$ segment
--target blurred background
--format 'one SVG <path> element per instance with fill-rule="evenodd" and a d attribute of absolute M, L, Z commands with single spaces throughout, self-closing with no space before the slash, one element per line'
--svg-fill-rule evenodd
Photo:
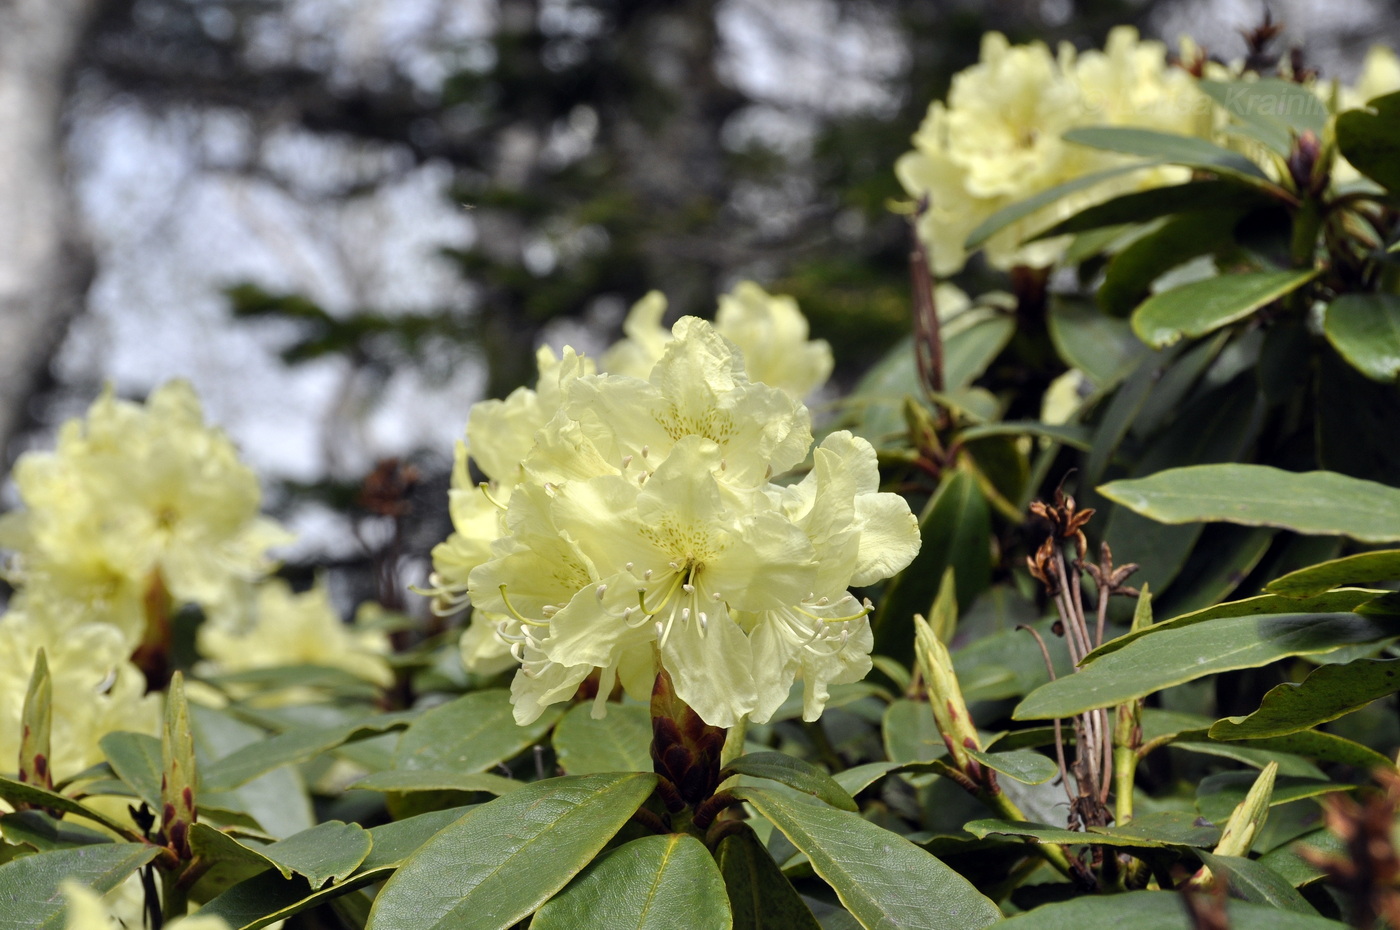
<path fill-rule="evenodd" d="M 712 313 L 716 296 L 744 278 L 797 297 L 818 336 L 832 341 L 845 384 L 907 330 L 907 229 L 888 206 L 901 197 L 891 166 L 954 72 L 975 62 L 982 32 L 1096 47 L 1113 24 L 1130 23 L 1173 46 L 1184 33 L 1227 60 L 1243 52 L 1240 33 L 1264 20 L 1255 0 L 31 0 L 0 0 L 0 443 L 7 468 L 24 449 L 50 447 L 55 424 L 84 410 L 105 382 L 138 399 L 167 378 L 187 377 L 263 478 L 270 508 L 303 537 L 286 556 L 292 572 L 339 565 L 342 590 L 356 577 L 377 579 L 381 601 L 403 603 L 402 586 L 425 578 L 427 550 L 447 534 L 446 475 L 471 402 L 529 381 L 538 343 L 598 351 L 614 337 L 628 306 L 653 287 L 666 292 L 674 316 Z M 1400 8 L 1383 0 L 1275 0 L 1269 9 L 1309 66 L 1350 79 L 1370 43 L 1400 44 Z M 972 291 L 992 283 L 974 266 L 962 282 Z M 351 602 L 377 592 L 340 591 Z"/>

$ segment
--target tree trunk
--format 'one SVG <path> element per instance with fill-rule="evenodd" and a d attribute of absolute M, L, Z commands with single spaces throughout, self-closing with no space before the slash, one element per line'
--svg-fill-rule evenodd
<path fill-rule="evenodd" d="M 43 376 L 71 317 L 80 309 L 91 273 L 91 260 L 73 212 L 64 177 L 61 122 L 68 80 L 86 24 L 102 0 L 0 0 L 0 165 L 0 452 L 5 451 L 25 418 L 25 405 Z"/>

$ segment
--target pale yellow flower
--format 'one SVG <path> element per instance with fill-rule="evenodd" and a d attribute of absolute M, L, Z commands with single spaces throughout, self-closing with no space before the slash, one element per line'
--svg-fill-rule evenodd
<path fill-rule="evenodd" d="M 968 257 L 964 245 L 967 235 L 996 211 L 1060 184 L 1125 161 L 1121 157 L 1064 141 L 1061 136 L 1072 128 L 1096 125 L 1126 126 L 1189 134 L 1199 130 L 1200 115 L 1210 110 L 1188 74 L 1170 66 L 1162 43 L 1140 41 L 1134 29 L 1114 29 L 1104 50 L 1077 54 L 1066 44 L 1057 58 L 1041 43 L 1014 47 L 998 32 L 984 35 L 980 62 L 955 76 L 946 103 L 935 100 L 914 139 L 914 150 L 899 158 L 894 170 L 905 190 L 918 201 L 926 198 L 929 205 L 917 225 L 936 275 L 948 275 L 960 270 Z M 1026 243 L 1030 235 L 1097 202 L 1127 191 L 1185 180 L 1182 169 L 1151 169 L 1122 175 L 1062 199 L 1002 230 L 985 244 L 987 259 L 994 267 L 1050 265 L 1064 253 L 1064 239 Z"/>
<path fill-rule="evenodd" d="M 122 919 L 113 914 L 113 908 L 91 889 L 75 881 L 69 880 L 62 883 L 62 892 L 68 903 L 66 915 L 65 930 L 132 930 L 142 924 L 130 920 L 140 921 L 141 917 L 126 913 L 127 908 L 120 911 L 127 919 Z M 229 925 L 222 918 L 195 913 L 169 922 L 166 926 L 171 930 L 230 930 Z"/>
<path fill-rule="evenodd" d="M 159 697 L 145 694 L 145 676 L 128 661 L 129 649 L 120 631 L 109 624 L 64 622 L 57 606 L 24 593 L 16 596 L 9 611 L 0 617 L 0 772 L 13 773 L 18 767 L 23 705 L 39 649 L 44 649 L 52 681 L 52 717 L 50 770 L 56 781 L 73 775 L 105 759 L 98 745 L 103 736 L 120 729 L 156 735 L 160 717 Z"/>
<path fill-rule="evenodd" d="M 271 579 L 258 586 L 250 625 L 232 628 L 208 621 L 199 628 L 198 647 L 212 674 L 296 665 L 312 665 L 337 668 L 384 688 L 394 681 L 385 657 L 391 649 L 385 633 L 346 625 L 332 605 L 326 585 L 318 581 L 310 590 L 297 594 L 281 579 Z"/>
<path fill-rule="evenodd" d="M 906 503 L 895 495 L 878 493 L 874 449 L 847 433 L 835 434 L 818 451 L 814 473 L 788 489 L 769 479 L 801 462 L 811 441 L 808 411 L 780 390 L 747 379 L 737 349 L 707 322 L 684 317 L 646 380 L 611 374 L 574 379 L 560 412 L 540 431 L 504 514 L 505 534 L 492 545 L 493 558 L 471 572 L 469 594 L 521 667 L 511 687 L 517 721 L 532 721 L 550 704 L 571 698 L 586 676 L 599 671 L 597 715 L 617 683 L 639 700 L 648 696 L 659 669 L 669 671 L 678 695 L 712 726 L 732 726 L 745 714 L 767 720 L 797 678 L 806 682 L 809 720 L 821 712 L 830 683 L 856 680 L 869 670 L 871 641 L 866 612 L 845 589 L 879 580 L 907 565 L 918 548 L 918 529 Z M 469 633 L 468 656 L 482 657 L 485 619 Z"/>
<path fill-rule="evenodd" d="M 753 282 L 738 283 L 731 293 L 720 296 L 714 324 L 715 331 L 739 348 L 748 379 L 782 390 L 799 401 L 827 382 L 834 364 L 831 348 L 824 340 L 809 340 L 809 325 L 792 296 L 770 294 Z M 671 332 L 662 325 L 667 300 L 660 292 L 652 291 L 634 305 L 624 324 L 624 337 L 602 356 L 602 370 L 646 380 L 673 337 Z"/>
<path fill-rule="evenodd" d="M 61 623 L 106 621 L 119 629 L 132 648 L 141 640 L 146 624 L 148 599 L 170 600 L 170 607 L 196 603 L 210 616 L 235 615 L 246 602 L 247 587 L 270 568 L 266 550 L 291 539 L 276 523 L 259 515 L 260 494 L 256 477 L 240 460 L 224 432 L 205 424 L 197 398 L 188 384 L 177 380 L 157 389 L 144 405 L 118 400 L 109 390 L 93 404 L 85 418 L 63 424 L 54 453 L 27 452 L 14 467 L 14 479 L 26 509 L 0 517 L 0 545 L 16 550 L 16 581 L 28 587 L 43 586 L 46 599 L 64 603 Z"/>

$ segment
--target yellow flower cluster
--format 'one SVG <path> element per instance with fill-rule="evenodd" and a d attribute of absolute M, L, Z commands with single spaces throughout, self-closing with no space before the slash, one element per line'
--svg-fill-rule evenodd
<path fill-rule="evenodd" d="M 175 381 L 155 390 L 144 405 L 121 400 L 107 390 L 83 417 L 62 425 L 54 452 L 26 452 L 14 468 L 14 480 L 25 508 L 0 517 L 0 545 L 13 551 L 8 576 L 18 589 L 0 623 L 0 771 L 8 771 L 18 762 L 19 724 L 24 697 L 39 649 L 44 648 L 53 680 L 52 772 L 63 778 L 100 761 L 99 738 L 118 728 L 155 734 L 159 717 L 159 696 L 146 694 L 146 677 L 131 659 L 148 647 L 168 646 L 170 617 L 184 605 L 197 605 L 206 616 L 199 640 L 217 670 L 306 663 L 340 666 L 377 684 L 387 682 L 384 640 L 359 640 L 340 625 L 322 589 L 296 597 L 283 582 L 265 579 L 273 565 L 267 550 L 292 539 L 276 522 L 260 515 L 259 483 L 222 430 L 206 425 L 196 394 L 186 382 Z"/>
<path fill-rule="evenodd" d="M 661 667 L 670 672 L 678 695 L 714 726 L 731 726 L 744 716 L 764 722 L 787 697 L 794 680 L 803 682 L 805 718 L 821 714 L 830 684 L 858 680 L 869 671 L 872 640 L 866 610 L 847 591 L 887 577 L 911 562 L 920 542 L 916 522 L 902 498 L 879 492 L 874 449 L 844 431 L 828 437 L 815 452 L 813 469 L 800 482 L 781 486 L 770 479 L 801 463 L 812 442 L 808 410 L 793 396 L 808 391 L 829 371 L 829 348 L 810 344 L 797 308 L 752 288 L 736 293 L 724 327 L 744 339 L 766 330 L 789 343 L 789 358 L 754 354 L 760 369 L 783 387 L 761 382 L 746 367 L 749 357 L 714 324 L 685 317 L 668 333 L 657 334 L 664 305 L 653 295 L 633 310 L 626 341 L 605 355 L 606 366 L 644 374 L 600 373 L 568 349 L 561 360 L 543 352 L 538 387 L 472 408 L 467 440 L 487 483 L 474 493 L 466 488 L 466 448 L 460 448 L 453 511 L 457 533 L 434 553 L 440 609 L 474 603 L 473 623 L 463 638 L 464 660 L 479 672 L 518 667 L 512 690 L 517 720 L 532 721 L 550 704 L 571 698 L 588 675 L 599 675 L 595 713 L 601 715 L 615 686 L 645 699 Z"/>
<path fill-rule="evenodd" d="M 906 191 L 917 201 L 927 199 L 927 208 L 917 225 L 935 273 L 943 276 L 960 270 L 968 257 L 963 244 L 970 232 L 996 211 L 1057 185 L 1124 162 L 1122 157 L 1062 141 L 1062 134 L 1073 128 L 1098 125 L 1142 128 L 1191 135 L 1210 119 L 1210 105 L 1189 74 L 1168 64 L 1165 45 L 1140 39 L 1135 29 L 1120 27 L 1111 32 L 1104 49 L 1078 53 L 1066 43 L 1055 56 L 1042 42 L 1013 47 L 1000 33 L 988 33 L 983 39 L 980 62 L 955 76 L 946 102 L 935 100 L 914 139 L 914 150 L 899 158 L 895 172 Z M 1001 231 L 985 244 L 988 261 L 995 267 L 1051 265 L 1064 251 L 1063 239 L 1022 244 L 1029 235 L 1092 204 L 1127 191 L 1182 181 L 1188 176 L 1182 168 L 1156 168 L 1119 176 L 1067 197 Z"/>

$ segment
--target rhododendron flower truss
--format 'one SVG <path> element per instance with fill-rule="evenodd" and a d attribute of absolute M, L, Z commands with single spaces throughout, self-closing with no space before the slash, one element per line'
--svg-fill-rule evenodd
<path fill-rule="evenodd" d="M 805 716 L 814 720 L 825 705 L 829 683 L 859 680 L 870 668 L 868 612 L 846 590 L 887 577 L 911 562 L 919 542 L 917 524 L 902 497 L 878 492 L 873 448 L 844 431 L 822 443 L 812 472 L 799 484 L 785 488 L 768 479 L 802 461 L 811 440 L 807 410 L 780 390 L 749 381 L 736 348 L 705 322 L 687 317 L 674 327 L 674 338 L 646 381 L 624 376 L 582 376 L 570 383 L 559 413 L 538 434 L 504 514 L 504 535 L 492 544 L 493 558 L 471 571 L 470 597 L 521 666 L 513 687 L 517 721 L 533 721 L 548 704 L 569 699 L 589 673 L 601 671 L 594 713 L 601 715 L 616 684 L 638 699 L 648 699 L 659 668 L 669 672 L 678 695 L 712 726 L 732 726 L 745 716 L 766 722 L 800 677 L 806 684 Z M 484 653 L 479 626 L 472 636 L 474 650 Z"/>

